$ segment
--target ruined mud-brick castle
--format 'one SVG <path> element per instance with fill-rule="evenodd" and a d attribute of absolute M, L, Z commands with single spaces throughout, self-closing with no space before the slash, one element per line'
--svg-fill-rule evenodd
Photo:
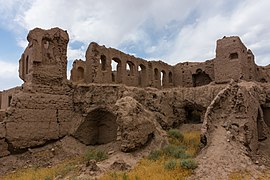
<path fill-rule="evenodd" d="M 239 113 L 247 113 L 246 116 L 241 116 L 243 123 L 251 119 L 259 129 L 254 129 L 253 136 L 247 136 L 251 148 L 256 148 L 256 143 L 250 143 L 266 136 L 262 128 L 270 125 L 270 95 L 268 86 L 270 81 L 270 66 L 263 67 L 255 65 L 253 52 L 246 47 L 237 36 L 227 37 L 217 40 L 216 55 L 213 59 L 202 62 L 189 62 L 179 63 L 173 66 L 161 61 L 149 61 L 126 54 L 118 50 L 101 46 L 94 42 L 89 45 L 85 55 L 85 60 L 75 60 L 71 72 L 71 79 L 67 80 L 67 47 L 69 40 L 68 33 L 58 28 L 47 30 L 37 28 L 30 31 L 27 37 L 29 43 L 19 61 L 19 76 L 24 82 L 22 86 L 0 92 L 0 157 L 15 153 L 52 142 L 67 136 L 72 136 L 82 143 L 88 145 L 96 145 L 114 142 L 119 144 L 120 149 L 125 152 L 129 152 L 139 149 L 157 137 L 156 128 L 166 129 L 179 126 L 184 123 L 200 123 L 209 124 L 211 113 L 215 113 L 215 109 L 226 108 L 223 113 L 214 114 L 217 120 L 223 114 L 222 119 L 230 118 L 225 115 L 239 117 Z M 254 83 L 260 85 L 260 96 L 250 93 L 255 101 L 246 100 L 245 91 L 241 91 L 241 85 L 230 85 L 231 81 L 238 82 L 250 82 L 250 86 L 255 87 Z M 232 110 L 221 103 L 231 96 L 237 97 L 230 100 Z M 116 70 L 112 70 L 112 62 L 117 63 Z M 238 123 L 237 128 L 249 125 Z M 250 108 L 247 112 L 243 108 Z M 254 92 L 259 92 L 255 88 Z"/>

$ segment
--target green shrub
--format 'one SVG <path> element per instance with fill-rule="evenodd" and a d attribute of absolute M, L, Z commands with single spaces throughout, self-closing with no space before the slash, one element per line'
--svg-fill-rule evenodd
<path fill-rule="evenodd" d="M 184 137 L 182 133 L 181 135 L 181 132 L 179 130 L 175 129 L 170 129 L 167 133 L 169 137 L 174 138 L 180 141 L 183 141 Z"/>
<path fill-rule="evenodd" d="M 163 153 L 167 156 L 177 158 L 186 158 L 191 157 L 185 153 L 185 147 L 173 145 L 169 145 L 163 148 Z"/>
<path fill-rule="evenodd" d="M 162 154 L 162 151 L 158 150 L 153 150 L 155 151 L 151 151 L 148 156 L 148 159 L 151 160 L 158 160 Z"/>
<path fill-rule="evenodd" d="M 185 159 L 187 160 L 181 160 L 180 162 L 180 166 L 183 168 L 188 169 L 192 169 L 193 170 L 197 168 L 198 166 L 197 162 L 195 160 L 189 159 Z"/>
<path fill-rule="evenodd" d="M 84 159 L 87 161 L 91 160 L 102 161 L 108 158 L 108 156 L 106 152 L 98 150 L 91 149 L 87 151 L 84 155 Z"/>
<path fill-rule="evenodd" d="M 167 170 L 172 170 L 176 168 L 176 163 L 177 165 L 176 160 L 171 160 L 166 162 L 165 161 L 164 168 Z"/>

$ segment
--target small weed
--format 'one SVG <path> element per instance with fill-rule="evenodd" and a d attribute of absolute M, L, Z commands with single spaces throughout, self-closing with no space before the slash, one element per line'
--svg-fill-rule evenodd
<path fill-rule="evenodd" d="M 181 160 L 180 162 L 180 166 L 183 168 L 188 169 L 192 169 L 193 170 L 197 168 L 198 166 L 197 162 L 195 160 L 189 159 L 185 159 L 187 160 Z"/>
<path fill-rule="evenodd" d="M 44 180 L 51 180 L 51 177 L 49 176 L 45 176 Z"/>
<path fill-rule="evenodd" d="M 179 130 L 175 129 L 170 129 L 167 133 L 169 137 L 174 138 L 180 141 L 183 141 L 184 137 L 182 133 L 181 135 L 181 132 Z"/>
<path fill-rule="evenodd" d="M 84 159 L 87 161 L 94 160 L 98 161 L 102 161 L 108 158 L 108 156 L 106 152 L 92 149 L 88 150 L 84 155 Z"/>
<path fill-rule="evenodd" d="M 154 161 L 159 159 L 161 157 L 162 153 L 162 151 L 158 150 L 153 150 L 155 151 L 151 151 L 148 156 L 149 161 L 150 160 L 154 160 Z"/>
<path fill-rule="evenodd" d="M 110 176 L 114 179 L 112 180 L 117 180 L 118 178 L 118 176 L 116 172 L 113 172 L 113 174 L 112 172 Z"/>
<path fill-rule="evenodd" d="M 129 180 L 129 178 L 127 174 L 125 172 L 122 177 L 123 180 Z"/>
<path fill-rule="evenodd" d="M 166 162 L 165 161 L 164 168 L 167 170 L 172 170 L 176 168 L 176 163 L 177 165 L 176 160 L 171 160 Z"/>

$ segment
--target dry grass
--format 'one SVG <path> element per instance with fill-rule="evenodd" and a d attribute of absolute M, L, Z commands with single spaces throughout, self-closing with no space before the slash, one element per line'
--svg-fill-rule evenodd
<path fill-rule="evenodd" d="M 155 160 L 143 159 L 139 162 L 137 166 L 129 172 L 109 172 L 99 179 L 104 180 L 115 180 L 119 179 L 124 180 L 132 180 L 130 179 L 138 180 L 143 179 L 154 180 L 158 179 L 161 180 L 184 179 L 192 174 L 192 170 L 188 169 L 181 168 L 180 163 L 180 159 L 173 158 L 162 154 Z M 66 177 L 76 177 L 79 173 L 79 169 L 78 164 L 82 164 L 86 160 L 85 157 L 88 154 L 84 154 L 83 156 L 75 159 L 66 161 L 52 167 L 48 168 L 32 168 L 20 170 L 14 173 L 9 174 L 4 177 L 0 177 L 0 179 L 9 180 L 40 180 L 38 179 L 47 180 L 54 180 L 57 176 Z M 200 132 L 195 131 L 193 132 L 189 132 L 183 133 L 184 138 L 177 139 L 175 138 L 170 138 L 171 145 L 182 146 L 186 147 L 185 153 L 187 153 L 191 156 L 194 157 L 197 153 L 199 149 L 200 137 Z M 176 161 L 176 165 L 174 169 L 166 169 L 164 165 L 170 161 Z"/>
<path fill-rule="evenodd" d="M 104 176 L 99 179 L 102 180 L 120 180 L 124 179 L 137 180 L 141 180 L 145 179 L 150 180 L 166 180 L 179 179 L 183 179 L 191 174 L 193 172 L 190 170 L 184 169 L 179 167 L 179 166 L 172 170 L 166 170 L 164 167 L 164 163 L 167 161 L 163 158 L 157 161 L 153 161 L 145 159 L 141 160 L 137 166 L 129 172 L 125 174 L 124 172 L 112 173 L 108 173 Z"/>
<path fill-rule="evenodd" d="M 81 158 L 76 158 L 71 160 L 65 161 L 59 164 L 52 167 L 41 168 L 35 167 L 20 170 L 15 172 L 16 173 L 11 173 L 3 177 L 0 176 L 0 179 L 9 180 L 40 180 L 38 179 L 47 180 L 52 180 L 56 178 L 58 176 L 64 177 L 65 176 L 71 172 L 74 174 L 78 173 L 78 168 L 77 164 L 79 164 L 83 161 L 82 160 Z"/>
<path fill-rule="evenodd" d="M 143 179 L 152 180 L 166 180 L 181 179 L 185 179 L 192 174 L 192 170 L 183 168 L 180 165 L 180 159 L 172 158 L 174 157 L 169 157 L 163 154 L 157 159 L 152 160 L 148 159 L 142 159 L 135 168 L 128 172 L 109 172 L 99 179 L 104 180 L 145 180 Z M 196 131 L 191 131 L 193 132 L 188 132 L 182 133 L 184 137 L 183 139 L 179 139 L 171 137 L 169 141 L 171 145 L 175 145 L 181 147 L 186 147 L 185 153 L 187 153 L 193 157 L 198 153 L 200 145 L 200 132 Z M 168 169 L 164 167 L 165 163 L 172 161 L 176 161 L 176 167 L 173 169 Z"/>

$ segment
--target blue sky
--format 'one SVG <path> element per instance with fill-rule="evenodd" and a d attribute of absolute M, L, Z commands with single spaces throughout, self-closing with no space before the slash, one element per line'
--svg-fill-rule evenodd
<path fill-rule="evenodd" d="M 256 57 L 256 63 L 259 65 L 266 65 L 270 64 L 270 19 L 269 15 L 270 1 L 266 0 L 240 0 L 236 1 L 230 0 L 138 0 L 98 0 L 82 0 L 78 1 L 64 0 L 0 0 L 0 90 L 7 89 L 22 83 L 18 76 L 18 61 L 27 44 L 26 38 L 28 31 L 36 27 L 47 29 L 57 26 L 68 31 L 70 37 L 70 41 L 68 49 L 68 64 L 69 70 L 74 59 L 84 59 L 85 50 L 90 42 L 94 41 L 107 46 L 116 48 L 139 57 L 151 60 L 162 60 L 170 64 L 187 61 L 203 61 L 213 58 L 215 55 L 216 40 L 225 36 L 235 35 L 240 36 L 245 45 L 252 50 Z"/>

